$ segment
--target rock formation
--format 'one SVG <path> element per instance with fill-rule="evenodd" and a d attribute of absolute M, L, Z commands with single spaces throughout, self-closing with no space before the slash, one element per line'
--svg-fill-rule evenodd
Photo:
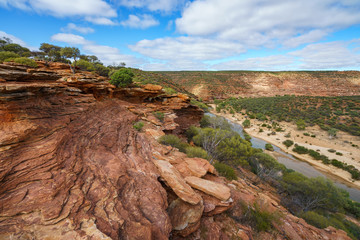
<path fill-rule="evenodd" d="M 163 76 L 185 88 L 188 91 L 205 100 L 210 99 L 215 99 L 233 97 L 251 97 L 285 95 L 325 96 L 347 96 L 360 95 L 360 71 L 299 71 L 277 72 L 249 71 L 217 71 L 215 72 L 163 72 Z"/>
<path fill-rule="evenodd" d="M 187 157 L 173 148 L 159 144 L 156 140 L 166 132 L 180 134 L 191 124 L 197 124 L 203 114 L 202 110 L 190 105 L 188 97 L 181 95 L 165 95 L 159 86 L 150 85 L 139 87 L 117 89 L 108 83 L 106 79 L 87 72 L 79 72 L 73 75 L 66 65 L 52 63 L 48 65 L 39 63 L 40 68 L 33 69 L 11 64 L 0 64 L 0 170 L 0 239 L 210 239 L 253 239 L 256 235 L 252 229 L 237 222 L 232 217 L 243 213 L 235 207 L 238 201 L 257 202 L 264 208 L 282 212 L 284 216 L 278 226 L 277 239 L 349 239 L 344 232 L 331 228 L 320 230 L 291 215 L 281 206 L 275 196 L 266 194 L 247 179 L 230 182 L 217 175 L 213 166 L 203 159 Z M 142 120 L 145 124 L 141 132 L 134 129 L 132 124 Z M 153 116 L 154 111 L 162 111 L 165 116 L 163 122 Z M 271 233 L 261 233 L 267 238 Z M 230 215 L 223 212 L 230 211 Z"/>

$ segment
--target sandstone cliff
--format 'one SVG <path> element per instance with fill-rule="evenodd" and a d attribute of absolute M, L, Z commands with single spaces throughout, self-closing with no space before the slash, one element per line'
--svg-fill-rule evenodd
<path fill-rule="evenodd" d="M 185 72 L 162 72 L 163 76 L 185 88 L 188 91 L 204 99 L 236 97 L 254 97 L 265 96 L 288 95 L 325 96 L 345 96 L 360 95 L 360 71 L 300 71 L 278 72 L 244 71 L 194 72 Z"/>
<path fill-rule="evenodd" d="M 212 165 L 204 159 L 187 157 L 175 149 L 159 144 L 157 140 L 164 132 L 180 134 L 192 124 L 197 124 L 203 114 L 202 110 L 190 105 L 186 95 L 164 95 L 160 86 L 149 85 L 138 87 L 118 89 L 107 83 L 107 79 L 85 72 L 71 74 L 66 65 L 52 63 L 48 65 L 38 63 L 42 66 L 37 69 L 30 69 L 23 66 L 0 63 L 0 239 L 215 239 L 349 239 L 344 232 L 333 228 L 322 230 L 312 227 L 283 208 L 269 186 L 254 186 L 252 174 L 245 172 L 241 180 L 230 182 L 218 176 Z M 281 213 L 281 221 L 276 224 L 277 231 L 270 233 L 256 233 L 250 227 L 235 221 L 244 212 L 237 207 L 240 200 L 251 205 L 256 202 L 265 210 Z M 134 130 L 133 123 L 141 120 L 146 124 L 141 132 Z M 166 116 L 162 122 L 152 115 L 153 111 L 161 111 Z"/>

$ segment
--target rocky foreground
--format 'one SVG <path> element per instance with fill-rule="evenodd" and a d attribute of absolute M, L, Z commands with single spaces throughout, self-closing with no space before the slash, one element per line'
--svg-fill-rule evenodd
<path fill-rule="evenodd" d="M 303 220 L 292 215 L 279 204 L 280 200 L 269 186 L 258 184 L 255 176 L 244 170 L 241 179 L 230 182 L 218 176 L 213 166 L 206 159 L 188 157 L 175 149 L 159 144 L 156 139 L 167 133 L 180 134 L 191 125 L 197 124 L 203 114 L 202 110 L 189 104 L 189 99 L 184 95 L 164 95 L 160 86 L 150 85 L 139 87 L 117 89 L 108 83 L 107 79 L 85 72 L 71 73 L 67 65 L 52 63 L 48 65 L 39 63 L 40 68 L 33 69 L 11 64 L 0 64 L 0 239 L 287 239 L 349 239 L 344 232 L 331 227 L 321 230 L 309 225 Z M 263 210 L 279 214 L 280 220 L 274 224 L 275 230 L 271 232 L 257 232 L 245 223 L 237 221 L 245 212 L 239 205 L 240 201 L 252 207 L 255 202 Z M 132 125 L 141 119 L 145 124 L 141 133 L 135 130 Z M 153 115 L 154 110 L 166 114 L 162 122 Z"/>

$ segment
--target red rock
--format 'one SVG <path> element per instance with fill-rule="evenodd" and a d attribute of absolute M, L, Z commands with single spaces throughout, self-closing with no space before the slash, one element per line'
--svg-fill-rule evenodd
<path fill-rule="evenodd" d="M 186 182 L 178 171 L 169 162 L 161 160 L 157 160 L 153 161 L 158 168 L 161 176 L 169 186 L 176 194 L 176 195 L 184 201 L 194 205 L 198 204 L 202 200 L 200 196 L 196 193 L 194 191 Z"/>
<path fill-rule="evenodd" d="M 144 87 L 145 90 L 151 91 L 155 91 L 157 92 L 162 90 L 163 88 L 162 86 L 158 85 L 150 84 L 146 84 Z"/>
<path fill-rule="evenodd" d="M 226 186 L 222 184 L 203 179 L 196 177 L 191 176 L 185 178 L 186 182 L 192 187 L 202 191 L 221 200 L 226 201 L 231 197 L 230 189 Z"/>
<path fill-rule="evenodd" d="M 202 201 L 195 205 L 193 205 L 183 201 L 179 198 L 171 202 L 167 211 L 168 211 L 171 221 L 174 230 L 176 230 L 176 234 L 178 234 L 185 237 L 193 232 L 198 228 L 203 211 L 204 207 Z"/>

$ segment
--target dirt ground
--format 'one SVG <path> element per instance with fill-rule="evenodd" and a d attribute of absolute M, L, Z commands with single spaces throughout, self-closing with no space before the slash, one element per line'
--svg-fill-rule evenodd
<path fill-rule="evenodd" d="M 360 169 L 360 148 L 352 146 L 352 144 L 360 146 L 360 138 L 338 130 L 337 137 L 330 139 L 326 131 L 317 126 L 307 127 L 302 131 L 298 130 L 294 123 L 282 122 L 279 123 L 281 128 L 285 130 L 284 132 L 278 132 L 274 135 L 271 135 L 272 130 L 269 130 L 265 127 L 261 127 L 262 124 L 272 124 L 268 121 L 260 121 L 256 119 L 250 119 L 251 126 L 244 130 L 251 136 L 259 138 L 279 147 L 285 152 L 289 153 L 300 159 L 309 163 L 321 171 L 332 175 L 343 180 L 352 185 L 360 189 L 360 181 L 354 181 L 348 172 L 331 165 L 326 165 L 306 154 L 298 154 L 292 151 L 293 146 L 287 148 L 282 142 L 288 139 L 293 141 L 297 144 L 316 151 L 332 159 L 336 159 L 349 165 L 353 165 L 358 169 Z M 216 113 L 214 110 L 212 113 L 222 116 L 236 123 L 240 124 L 247 118 L 240 113 L 233 114 L 227 113 Z M 342 154 L 342 156 L 329 152 L 328 149 L 333 149 Z M 310 136 L 305 136 L 304 133 L 309 133 Z M 264 132 L 259 132 L 261 128 Z M 285 135 L 290 135 L 290 137 L 285 137 Z M 313 135 L 317 137 L 310 137 Z"/>

